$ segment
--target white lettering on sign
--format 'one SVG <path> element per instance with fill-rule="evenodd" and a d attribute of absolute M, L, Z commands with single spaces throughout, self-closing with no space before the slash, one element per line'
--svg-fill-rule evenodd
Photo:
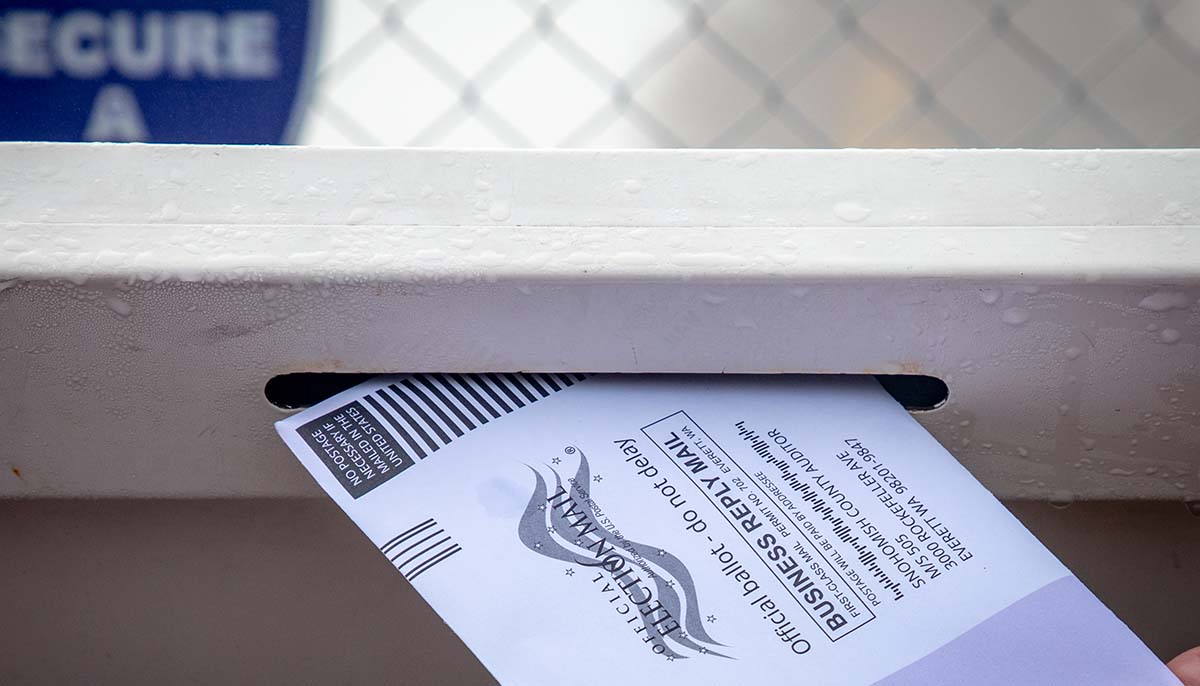
<path fill-rule="evenodd" d="M 0 13 L 0 73 L 19 78 L 50 78 L 59 73 L 79 79 L 99 78 L 111 74 L 134 80 L 157 78 L 165 74 L 178 79 L 267 79 L 276 76 L 281 65 L 277 50 L 278 20 L 268 11 L 235 11 L 223 13 L 207 11 L 145 12 L 116 11 L 109 13 L 86 10 L 72 11 L 57 17 L 47 11 L 12 10 Z"/>
<path fill-rule="evenodd" d="M 99 42 L 104 30 L 104 23 L 102 18 L 91 12 L 76 11 L 64 15 L 58 23 L 57 28 L 53 35 L 53 52 L 60 56 L 60 66 L 65 73 L 76 78 L 92 78 L 102 75 L 107 69 L 106 60 Z"/>
<path fill-rule="evenodd" d="M 4 18 L 2 26 L 4 33 L 2 41 L 5 66 L 11 75 L 19 77 L 47 77 L 53 75 L 54 68 L 51 64 L 46 43 L 50 25 L 50 16 L 45 12 L 22 11 L 11 11 Z"/>
<path fill-rule="evenodd" d="M 264 12 L 232 12 L 225 28 L 227 35 L 226 40 L 229 46 L 228 60 L 231 70 L 247 78 L 268 78 L 274 75 L 279 68 L 274 49 L 277 30 L 277 21 L 274 15 Z"/>
<path fill-rule="evenodd" d="M 132 91 L 128 86 L 121 84 L 107 84 L 100 89 L 95 100 L 85 129 L 83 139 L 89 141 L 130 142 L 146 141 L 148 135 L 143 116 Z"/>
<path fill-rule="evenodd" d="M 147 79 L 153 77 L 161 70 L 165 57 L 164 19 L 160 13 L 155 12 L 147 13 L 141 17 L 141 31 L 138 30 L 138 18 L 128 12 L 116 12 L 110 18 L 109 24 L 110 46 L 112 68 L 118 73 L 130 79 Z"/>

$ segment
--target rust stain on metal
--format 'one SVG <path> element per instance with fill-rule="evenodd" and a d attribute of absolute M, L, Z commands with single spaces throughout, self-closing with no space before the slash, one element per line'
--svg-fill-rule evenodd
<path fill-rule="evenodd" d="M 23 479 L 21 470 L 15 466 L 11 466 L 11 471 L 14 476 L 19 479 Z"/>

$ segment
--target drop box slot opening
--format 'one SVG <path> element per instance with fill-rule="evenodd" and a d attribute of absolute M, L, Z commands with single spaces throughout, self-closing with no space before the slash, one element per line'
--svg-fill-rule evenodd
<path fill-rule="evenodd" d="M 298 372 L 274 376 L 265 383 L 264 395 L 270 403 L 281 409 L 294 410 L 307 408 L 382 373 L 332 372 Z M 948 399 L 949 389 L 945 382 L 933 376 L 904 374 L 872 375 L 894 399 L 911 412 L 919 412 L 937 409 Z M 831 376 L 829 375 L 790 374 L 787 376 Z"/>

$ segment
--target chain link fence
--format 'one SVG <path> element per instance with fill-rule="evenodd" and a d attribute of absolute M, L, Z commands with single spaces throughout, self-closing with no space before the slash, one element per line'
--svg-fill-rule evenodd
<path fill-rule="evenodd" d="M 462 2 L 447 0 L 336 0 L 327 3 L 321 58 L 310 94 L 301 143 L 354 145 L 550 147 L 1190 147 L 1200 140 L 1200 2 L 1180 0 L 505 0 Z"/>

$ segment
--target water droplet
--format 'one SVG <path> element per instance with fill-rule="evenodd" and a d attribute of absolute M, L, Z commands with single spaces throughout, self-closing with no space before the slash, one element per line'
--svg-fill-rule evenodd
<path fill-rule="evenodd" d="M 1028 311 L 1023 308 L 1017 307 L 1012 307 L 1004 310 L 1002 314 L 1002 321 L 1007 324 L 1016 326 L 1026 323 L 1030 316 Z"/>
<path fill-rule="evenodd" d="M 1113 476 L 1132 476 L 1136 474 L 1135 470 L 1124 469 L 1122 468 L 1112 468 L 1107 472 Z"/>
<path fill-rule="evenodd" d="M 420 186 L 419 193 L 420 197 L 427 198 L 431 196 L 434 192 L 434 188 L 427 184 Z"/>
<path fill-rule="evenodd" d="M 174 221 L 180 218 L 181 214 L 180 208 L 175 203 L 168 202 L 163 205 L 159 215 L 162 220 L 167 221 Z"/>
<path fill-rule="evenodd" d="M 1022 446 L 1018 446 L 1017 451 L 1018 455 L 1022 457 L 1028 457 L 1029 452 L 1026 448 Z"/>
<path fill-rule="evenodd" d="M 991 288 L 980 289 L 980 298 L 985 304 L 992 305 L 999 301 L 1000 295 L 999 289 Z"/>
<path fill-rule="evenodd" d="M 14 287 L 18 283 L 19 279 L 15 278 L 3 281 L 0 281 L 0 293 L 8 289 Z"/>
<path fill-rule="evenodd" d="M 1099 155 L 1094 152 L 1088 152 L 1082 159 L 1081 164 L 1085 169 L 1093 171 L 1099 169 L 1101 165 L 1101 160 Z"/>
<path fill-rule="evenodd" d="M 1138 307 L 1155 312 L 1162 312 L 1174 309 L 1188 309 L 1190 305 L 1190 299 L 1184 293 L 1171 291 L 1159 291 L 1148 296 L 1139 302 Z"/>
<path fill-rule="evenodd" d="M 1071 491 L 1059 489 L 1054 491 L 1050 494 L 1049 503 L 1052 507 L 1059 509 L 1064 509 L 1070 506 L 1075 501 L 1075 496 Z"/>
<path fill-rule="evenodd" d="M 1088 242 L 1089 237 L 1086 233 L 1065 231 L 1059 234 L 1066 241 L 1082 244 Z"/>
<path fill-rule="evenodd" d="M 1088 437 L 1081 437 L 1081 443 L 1086 451 L 1090 451 L 1094 450 L 1096 443 L 1095 439 Z"/>
<path fill-rule="evenodd" d="M 706 293 L 701 296 L 702 301 L 711 305 L 720 305 L 728 301 L 728 297 L 719 295 L 712 293 Z"/>
<path fill-rule="evenodd" d="M 351 224 L 361 224 L 367 221 L 371 216 L 371 211 L 364 207 L 355 207 L 349 213 L 347 221 Z"/>
<path fill-rule="evenodd" d="M 509 203 L 498 201 L 491 204 L 488 210 L 488 216 L 494 221 L 503 221 L 508 219 L 511 213 Z"/>
<path fill-rule="evenodd" d="M 1078 358 L 1081 354 L 1081 350 L 1076 347 L 1070 347 L 1065 350 L 1064 354 L 1068 359 L 1073 360 Z"/>
<path fill-rule="evenodd" d="M 1160 341 L 1165 344 L 1173 344 L 1181 340 L 1182 336 L 1178 330 L 1171 328 L 1164 328 L 1159 335 Z"/>
<path fill-rule="evenodd" d="M 1070 411 L 1070 406 L 1066 404 L 1061 404 L 1058 409 L 1060 416 L 1066 416 Z"/>
<path fill-rule="evenodd" d="M 132 311 L 132 307 L 126 302 L 117 298 L 108 298 L 105 302 L 110 309 L 121 317 L 126 317 L 130 315 Z"/>
<path fill-rule="evenodd" d="M 838 203 L 834 207 L 834 214 L 843 221 L 853 223 L 863 222 L 871 213 L 871 209 L 856 203 L 843 201 Z"/>
<path fill-rule="evenodd" d="M 643 188 L 642 184 L 639 180 L 632 178 L 625 180 L 623 186 L 625 191 L 630 194 L 639 194 Z"/>
<path fill-rule="evenodd" d="M 757 162 L 760 156 L 758 153 L 740 153 L 735 158 L 735 164 L 740 168 L 745 168 L 751 166 Z"/>

